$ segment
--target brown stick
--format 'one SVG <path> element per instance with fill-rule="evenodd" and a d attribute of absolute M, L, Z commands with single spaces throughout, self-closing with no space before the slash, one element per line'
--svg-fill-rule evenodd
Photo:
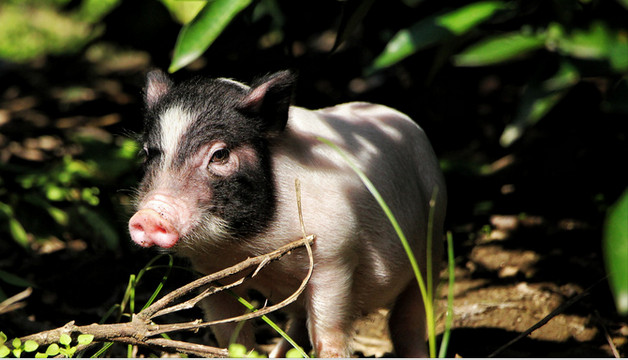
<path fill-rule="evenodd" d="M 152 305 L 137 314 L 133 315 L 131 321 L 127 323 L 109 324 L 96 324 L 77 326 L 73 321 L 59 328 L 21 337 L 22 342 L 33 340 L 41 346 L 58 343 L 62 334 L 74 335 L 89 334 L 94 336 L 93 342 L 81 350 L 100 342 L 117 342 L 135 345 L 154 346 L 198 356 L 213 357 L 226 357 L 228 354 L 226 349 L 217 348 L 196 344 L 153 337 L 166 333 L 175 331 L 194 330 L 220 323 L 240 321 L 258 317 L 283 307 L 296 300 L 305 288 L 311 276 L 313 269 L 313 259 L 311 247 L 316 236 L 310 235 L 285 245 L 267 254 L 248 259 L 227 269 L 205 276 L 179 288 L 166 295 Z M 241 284 L 253 276 L 245 276 L 230 284 L 223 286 L 211 286 L 199 295 L 178 305 L 168 306 L 182 297 L 211 283 L 240 272 L 246 269 L 256 266 L 255 274 L 264 266 L 279 259 L 294 250 L 302 246 L 306 247 L 309 256 L 310 268 L 300 287 L 290 296 L 278 304 L 236 317 L 209 322 L 198 320 L 184 323 L 156 325 L 151 320 L 158 316 L 189 308 L 205 297 L 215 293 Z"/>

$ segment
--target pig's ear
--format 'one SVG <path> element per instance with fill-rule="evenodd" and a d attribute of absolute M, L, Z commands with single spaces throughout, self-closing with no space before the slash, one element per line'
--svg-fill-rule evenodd
<path fill-rule="evenodd" d="M 148 108 L 152 108 L 162 97 L 168 93 L 173 84 L 173 83 L 170 79 L 163 71 L 157 69 L 149 72 L 146 77 L 145 97 L 145 101 Z"/>
<path fill-rule="evenodd" d="M 252 86 L 250 91 L 243 99 L 238 107 L 244 113 L 259 116 L 264 122 L 264 127 L 266 131 L 279 132 L 285 128 L 288 118 L 289 107 L 290 107 L 295 81 L 295 75 L 289 71 L 282 71 L 270 75 L 261 79 Z"/>

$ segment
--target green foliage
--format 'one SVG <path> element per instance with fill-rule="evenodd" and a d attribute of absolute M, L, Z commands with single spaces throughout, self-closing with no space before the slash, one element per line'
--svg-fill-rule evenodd
<path fill-rule="evenodd" d="M 76 345 L 72 346 L 73 341 L 70 335 L 64 333 L 60 336 L 59 343 L 54 343 L 49 345 L 44 353 L 37 352 L 34 357 L 39 358 L 55 357 L 60 355 L 67 358 L 73 357 L 77 349 L 77 345 L 89 345 L 93 340 L 95 336 L 88 334 L 82 334 L 77 337 Z M 10 343 L 10 347 L 7 343 L 8 338 L 4 333 L 0 331 L 0 358 L 5 358 L 11 355 L 19 359 L 24 352 L 29 353 L 35 352 L 39 348 L 39 344 L 32 340 L 28 340 L 23 342 L 18 338 L 13 339 Z"/>
<path fill-rule="evenodd" d="M 17 358 L 21 357 L 22 353 L 26 352 L 28 353 L 33 352 L 37 350 L 39 346 L 36 342 L 32 340 L 28 340 L 23 342 L 18 338 L 13 339 L 10 343 L 11 346 L 7 345 L 8 341 L 7 335 L 0 331 L 0 358 L 4 358 L 12 355 Z"/>
<path fill-rule="evenodd" d="M 248 6 L 252 0 L 214 0 L 206 4 L 204 8 L 200 11 L 192 21 L 184 26 L 179 34 L 175 48 L 172 62 L 169 71 L 174 72 L 187 65 L 197 58 L 209 47 L 236 15 Z"/>
<path fill-rule="evenodd" d="M 142 307 L 142 310 L 146 308 L 152 304 L 160 293 L 169 277 L 174 264 L 174 257 L 170 254 L 162 254 L 154 257 L 136 274 L 131 274 L 125 291 L 122 299 L 120 303 L 113 306 L 99 322 L 103 323 L 108 319 L 113 316 L 116 323 L 120 322 L 123 317 L 131 318 L 132 314 L 136 313 L 136 292 L 146 274 L 151 271 L 160 270 L 164 270 L 161 280 L 155 287 L 152 294 Z M 103 346 L 91 357 L 102 357 L 114 343 L 110 342 L 103 344 Z M 168 260 L 166 265 L 156 265 L 156 263 L 164 257 Z M 133 346 L 129 345 L 128 357 L 132 357 L 130 349 Z M 82 339 L 79 337 L 79 344 Z"/>
<path fill-rule="evenodd" d="M 50 235 L 63 238 L 62 234 L 70 228 L 74 234 L 97 234 L 96 239 L 101 240 L 108 249 L 116 249 L 119 245 L 119 236 L 111 221 L 111 216 L 104 216 L 99 206 L 102 200 L 102 187 L 129 172 L 134 168 L 136 161 L 134 157 L 138 147 L 134 141 L 125 139 L 116 144 L 97 143 L 92 139 L 75 139 L 86 148 L 86 153 L 77 157 L 66 155 L 43 166 L 17 167 L 7 164 L 0 164 L 2 175 L 0 181 L 0 231 L 6 231 L 15 242 L 28 250 L 34 243 L 47 241 Z M 35 219 L 32 214 L 38 214 Z"/>
<path fill-rule="evenodd" d="M 606 218 L 604 227 L 603 246 L 606 267 L 612 292 L 614 296 L 617 312 L 623 315 L 628 315 L 628 187 L 617 201 L 608 211 Z"/>
<path fill-rule="evenodd" d="M 462 36 L 483 22 L 491 18 L 495 12 L 505 7 L 504 2 L 494 1 L 487 1 L 474 3 L 440 15 L 428 17 L 417 22 L 409 28 L 399 30 L 395 36 L 389 41 L 384 51 L 374 61 L 368 72 L 370 73 L 393 65 L 413 54 L 428 47 L 451 40 L 455 36 Z"/>
<path fill-rule="evenodd" d="M 24 62 L 48 54 L 62 54 L 75 53 L 103 32 L 104 28 L 96 23 L 104 16 L 119 4 L 120 0 L 83 0 L 79 8 L 71 12 L 65 12 L 61 10 L 67 1 L 42 0 L 37 1 L 12 1 L 0 3 L 0 23 L 4 25 L 0 26 L 0 58 L 18 62 Z"/>
<path fill-rule="evenodd" d="M 454 54 L 449 58 L 435 60 L 440 61 L 451 61 L 457 66 L 495 66 L 526 58 L 540 58 L 542 50 L 554 55 L 560 65 L 557 71 L 548 77 L 530 79 L 514 121 L 505 128 L 500 141 L 503 146 L 509 146 L 522 136 L 525 129 L 533 125 L 550 112 L 569 90 L 579 83 L 583 72 L 588 72 L 590 76 L 615 76 L 619 78 L 628 71 L 628 28 L 625 24 L 616 24 L 588 15 L 586 3 L 565 2 L 555 14 L 548 14 L 540 11 L 531 15 L 521 10 L 523 2 L 478 2 L 420 20 L 409 28 L 400 30 L 388 43 L 384 51 L 374 61 L 370 72 L 389 67 L 428 47 L 439 46 Z M 519 31 L 477 31 L 478 25 L 491 21 L 494 17 L 494 27 L 508 29 L 511 24 L 524 23 Z M 553 64 L 539 59 L 536 67 L 543 69 Z M 575 22 L 575 18 L 587 20 Z M 547 22 L 548 15 L 553 17 Z"/>

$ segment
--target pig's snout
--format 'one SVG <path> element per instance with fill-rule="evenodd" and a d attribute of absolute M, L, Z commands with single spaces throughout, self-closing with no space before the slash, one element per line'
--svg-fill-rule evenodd
<path fill-rule="evenodd" d="M 129 229 L 131 237 L 138 245 L 145 247 L 149 247 L 155 245 L 165 248 L 170 248 L 175 245 L 179 238 L 179 233 L 175 227 L 167 220 L 162 217 L 159 213 L 152 209 L 141 209 L 133 215 L 129 222 Z"/>

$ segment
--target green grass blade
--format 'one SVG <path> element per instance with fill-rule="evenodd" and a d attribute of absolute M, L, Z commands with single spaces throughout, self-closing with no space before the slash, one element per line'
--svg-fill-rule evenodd
<path fill-rule="evenodd" d="M 169 261 L 164 274 L 160 282 L 149 299 L 146 303 L 142 308 L 142 310 L 146 309 L 149 306 L 154 302 L 156 298 L 164 287 L 167 280 L 173 267 L 174 259 L 172 255 L 168 254 Z M 152 269 L 148 268 L 147 271 Z"/>
<path fill-rule="evenodd" d="M 296 349 L 301 354 L 303 358 L 310 358 L 297 343 L 286 333 L 275 323 L 269 318 L 265 315 L 261 316 L 262 321 L 263 320 L 292 345 L 294 349 Z M 238 301 L 246 307 L 252 312 L 258 311 L 255 307 L 245 299 L 237 295 L 231 291 L 228 291 L 231 295 L 235 297 Z"/>
<path fill-rule="evenodd" d="M 445 358 L 447 353 L 453 320 L 453 301 L 454 295 L 455 273 L 455 263 L 453 247 L 453 238 L 451 232 L 447 232 L 448 273 L 449 279 L 448 288 L 446 317 L 445 320 L 445 327 L 442 338 L 439 353 L 439 358 Z"/>

